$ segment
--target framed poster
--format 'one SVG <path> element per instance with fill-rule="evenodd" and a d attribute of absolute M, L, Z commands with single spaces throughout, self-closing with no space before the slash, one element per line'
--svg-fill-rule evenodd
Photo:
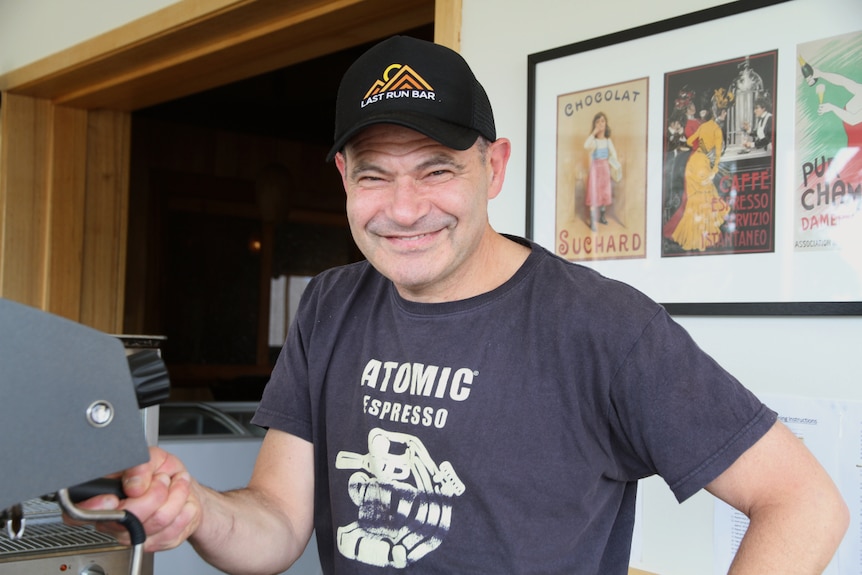
<path fill-rule="evenodd" d="M 862 155 L 858 151 L 862 145 L 862 122 L 859 118 L 862 105 L 862 30 L 798 44 L 797 57 L 805 83 L 797 93 L 795 117 L 797 138 L 795 172 L 794 248 L 798 251 L 839 251 L 860 238 L 853 236 L 859 205 L 859 179 L 852 176 L 862 173 Z"/>
<path fill-rule="evenodd" d="M 676 314 L 862 315 L 862 4 L 855 0 L 756 0 L 736 2 L 530 55 L 528 59 L 528 127 L 527 236 L 558 255 L 635 286 Z"/>
<path fill-rule="evenodd" d="M 643 153 L 647 143 L 648 107 L 648 78 L 639 78 L 559 95 L 557 99 L 556 153 L 557 157 L 555 208 L 555 236 L 558 240 L 558 253 L 574 261 L 636 258 L 645 258 L 646 193 L 646 159 Z"/>
<path fill-rule="evenodd" d="M 773 50 L 762 54 L 746 55 L 665 74 L 663 121 L 666 131 L 663 143 L 662 182 L 661 255 L 667 257 L 714 254 L 774 253 L 775 182 L 774 159 L 779 143 L 775 138 L 774 121 L 777 52 Z"/>

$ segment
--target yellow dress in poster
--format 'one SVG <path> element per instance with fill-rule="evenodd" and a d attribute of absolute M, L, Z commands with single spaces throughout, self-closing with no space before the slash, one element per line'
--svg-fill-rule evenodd
<path fill-rule="evenodd" d="M 556 249 L 557 254 L 574 261 L 632 258 L 644 258 L 646 253 L 646 173 L 648 78 L 557 96 L 557 130 Z"/>
<path fill-rule="evenodd" d="M 687 141 L 689 146 L 699 143 L 686 164 L 685 175 L 687 202 L 681 219 L 671 237 L 685 250 L 695 250 L 702 251 L 716 243 L 721 235 L 721 228 L 730 209 L 718 194 L 714 181 L 722 155 L 724 134 L 714 118 L 699 126 L 695 132 Z"/>

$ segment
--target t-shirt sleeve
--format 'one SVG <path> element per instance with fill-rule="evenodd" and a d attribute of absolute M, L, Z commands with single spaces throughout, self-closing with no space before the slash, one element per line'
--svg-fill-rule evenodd
<path fill-rule="evenodd" d="M 620 472 L 624 476 L 644 476 L 656 473 L 663 477 L 679 501 L 683 501 L 701 489 L 718 476 L 770 429 L 776 420 L 776 415 L 736 379 L 696 345 L 688 333 L 661 308 L 647 325 L 626 357 L 611 385 L 610 420 L 612 435 L 618 443 Z"/>
<path fill-rule="evenodd" d="M 312 414 L 308 362 L 300 321 L 295 321 L 290 326 L 287 337 L 265 389 L 252 423 L 267 428 L 277 429 L 309 441 L 313 440 Z"/>

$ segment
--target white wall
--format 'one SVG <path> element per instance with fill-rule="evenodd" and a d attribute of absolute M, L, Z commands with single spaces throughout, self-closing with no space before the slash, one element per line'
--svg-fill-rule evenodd
<path fill-rule="evenodd" d="M 462 52 L 489 93 L 495 113 L 498 134 L 513 140 L 513 153 L 504 190 L 491 205 L 491 223 L 500 231 L 523 235 L 525 229 L 525 205 L 527 121 L 527 55 L 725 3 L 719 0 L 604 0 L 600 2 L 561 0 L 463 0 Z M 679 320 L 705 349 L 755 392 L 862 400 L 862 380 L 856 361 L 862 342 L 862 317 L 814 318 L 743 318 L 683 317 Z M 644 540 L 642 568 L 665 575 L 682 575 L 713 572 L 713 510 L 711 497 L 702 492 L 680 506 L 660 480 L 651 479 L 644 483 Z"/>

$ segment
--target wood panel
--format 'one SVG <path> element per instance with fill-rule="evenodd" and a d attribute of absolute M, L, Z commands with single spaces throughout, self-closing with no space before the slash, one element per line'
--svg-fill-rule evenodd
<path fill-rule="evenodd" d="M 435 25 L 434 42 L 450 48 L 456 51 L 460 51 L 460 38 L 462 22 L 462 0 L 436 0 L 435 5 L 435 14 L 434 21 Z"/>
<path fill-rule="evenodd" d="M 0 158 L 0 276 L 0 296 L 28 305 L 42 308 L 44 304 L 45 274 L 44 266 L 48 227 L 48 171 L 46 167 L 50 165 L 51 114 L 52 106 L 48 101 L 8 94 L 3 94 L 0 140 L 4 143 Z"/>
<path fill-rule="evenodd" d="M 87 150 L 87 180 L 85 208 L 83 266 L 81 293 L 81 322 L 101 330 L 116 333 L 122 332 L 128 214 L 128 193 L 131 133 L 131 117 L 129 113 L 104 110 L 89 112 Z"/>
<path fill-rule="evenodd" d="M 84 219 L 80 215 L 85 213 L 86 181 L 87 111 L 55 106 L 50 158 L 51 166 L 49 205 L 49 230 L 47 262 L 46 292 L 44 307 L 54 313 L 75 321 L 80 321 L 81 290 L 83 267 Z"/>
<path fill-rule="evenodd" d="M 51 312 L 105 331 L 122 332 L 122 296 L 124 285 L 130 122 L 129 113 L 104 111 L 93 112 L 56 106 L 47 100 L 12 94 L 3 94 L 0 166 L 0 296 Z"/>

